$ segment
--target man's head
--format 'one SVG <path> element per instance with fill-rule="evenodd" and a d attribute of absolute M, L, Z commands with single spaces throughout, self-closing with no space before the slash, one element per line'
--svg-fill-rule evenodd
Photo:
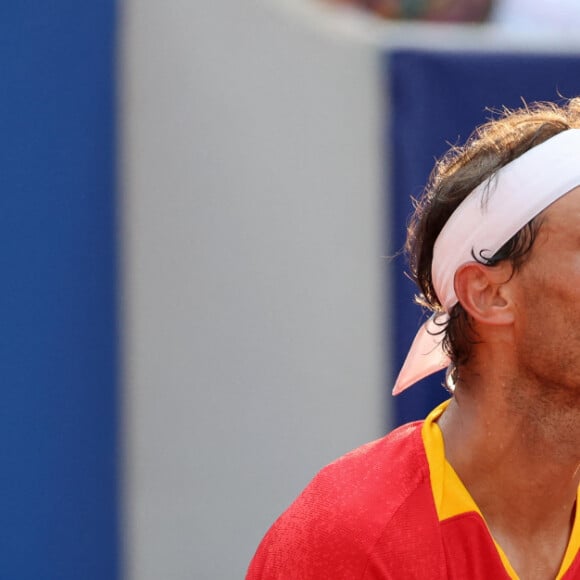
<path fill-rule="evenodd" d="M 553 104 L 538 104 L 515 111 L 504 111 L 501 117 L 486 124 L 476 130 L 463 147 L 455 147 L 437 163 L 431 175 L 424 196 L 416 203 L 416 209 L 409 227 L 406 247 L 409 257 L 411 274 L 421 291 L 418 301 L 436 313 L 447 310 L 450 318 L 444 331 L 443 348 L 452 361 L 454 372 L 469 360 L 473 343 L 477 340 L 471 318 L 459 301 L 451 307 L 444 304 L 446 298 L 437 295 L 434 283 L 432 267 L 435 243 L 448 220 L 465 198 L 500 169 L 533 148 L 567 129 L 580 128 L 580 99 L 575 99 L 560 107 Z M 508 262 L 513 273 L 524 263 L 533 245 L 541 225 L 541 219 L 535 218 L 530 221 L 491 255 L 477 250 L 472 257 L 474 261 L 491 266 Z"/>

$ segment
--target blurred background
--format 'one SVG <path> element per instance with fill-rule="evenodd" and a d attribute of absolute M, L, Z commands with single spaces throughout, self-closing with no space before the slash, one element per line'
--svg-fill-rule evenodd
<path fill-rule="evenodd" d="M 415 306 L 401 251 L 412 196 L 419 196 L 435 158 L 502 107 L 538 100 L 556 100 L 580 94 L 580 5 L 570 0 L 362 0 L 72 1 L 52 3 L 4 2 L 1 8 L 1 218 L 3 398 L 0 407 L 0 455 L 2 459 L 0 579 L 129 580 L 241 578 L 265 530 L 325 463 L 405 421 L 422 418 L 445 394 L 438 376 L 391 400 L 391 384 L 423 315 Z"/>

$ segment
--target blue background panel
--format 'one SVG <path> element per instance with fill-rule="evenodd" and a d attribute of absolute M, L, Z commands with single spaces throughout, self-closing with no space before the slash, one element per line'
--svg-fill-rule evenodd
<path fill-rule="evenodd" d="M 0 8 L 0 264 L 2 276 L 0 287 L 1 360 L 0 447 L 2 482 L 0 488 L 0 579 L 108 580 L 118 578 L 117 439 L 117 379 L 114 74 L 115 4 L 112 0 L 43 2 L 3 1 Z"/>
<path fill-rule="evenodd" d="M 464 143 L 474 128 L 491 117 L 490 109 L 499 110 L 504 106 L 515 108 L 522 106 L 522 99 L 529 103 L 536 101 L 555 101 L 580 95 L 580 57 L 576 55 L 559 55 L 437 52 L 402 50 L 384 54 L 385 89 L 391 96 L 391 129 L 387 137 L 391 142 L 393 177 L 387 188 L 392 194 L 391 213 L 387 218 L 389 230 L 393 232 L 391 243 L 395 251 L 403 247 L 409 217 L 412 212 L 410 196 L 419 197 L 436 159 L 446 152 L 450 144 Z M 400 368 L 417 329 L 424 319 L 419 307 L 413 304 L 415 285 L 403 275 L 408 265 L 402 257 L 395 262 L 394 355 L 393 366 L 396 373 Z M 439 402 L 448 397 L 447 393 L 441 386 L 444 379 L 442 372 L 422 381 L 395 399 L 395 424 L 422 418 Z"/>

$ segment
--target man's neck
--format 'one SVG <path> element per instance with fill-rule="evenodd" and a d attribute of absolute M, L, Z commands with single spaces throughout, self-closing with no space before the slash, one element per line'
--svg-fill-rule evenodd
<path fill-rule="evenodd" d="M 439 421 L 444 438 L 446 458 L 454 468 L 479 507 L 494 538 L 507 554 L 508 558 L 521 577 L 530 577 L 526 568 L 532 561 L 531 554 L 540 561 L 532 565 L 546 572 L 546 577 L 557 571 L 570 535 L 580 474 L 580 405 L 563 408 L 545 402 L 543 411 L 536 400 L 529 405 L 522 403 L 531 399 L 518 397 L 514 402 L 507 395 L 508 389 L 486 389 L 479 385 L 470 384 L 468 389 L 458 388 L 452 402 Z M 485 393 L 493 393 L 493 399 L 486 400 Z"/>

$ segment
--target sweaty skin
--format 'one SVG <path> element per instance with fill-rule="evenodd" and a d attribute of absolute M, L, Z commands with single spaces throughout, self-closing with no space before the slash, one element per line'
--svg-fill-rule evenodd
<path fill-rule="evenodd" d="M 501 271 L 510 265 L 494 267 L 473 266 L 457 271 L 456 286 L 461 303 L 469 314 L 478 337 L 468 364 L 461 367 L 453 401 L 439 421 L 444 439 L 446 456 L 479 506 L 493 536 L 520 577 L 529 580 L 554 579 L 559 570 L 571 532 L 580 477 L 580 220 L 580 188 L 576 188 L 541 213 L 542 224 L 530 255 L 515 273 Z"/>

